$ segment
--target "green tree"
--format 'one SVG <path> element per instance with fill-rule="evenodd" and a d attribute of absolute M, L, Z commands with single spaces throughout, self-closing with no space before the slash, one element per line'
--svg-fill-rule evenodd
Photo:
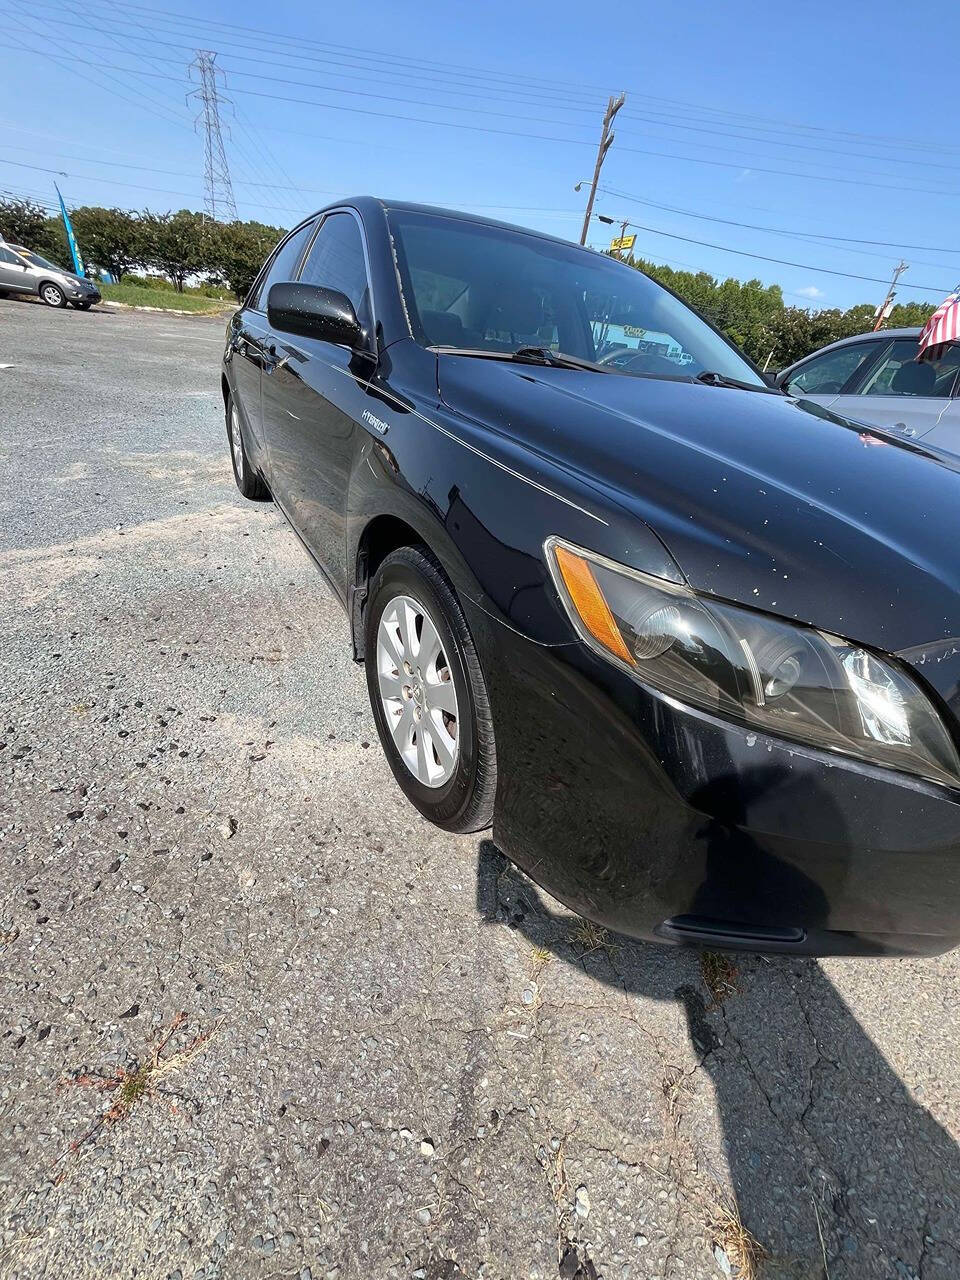
<path fill-rule="evenodd" d="M 4 197 L 0 202 L 0 236 L 10 242 L 34 248 L 43 237 L 48 215 L 43 207 L 31 201 Z"/>
<path fill-rule="evenodd" d="M 177 212 L 160 214 L 145 212 L 140 218 L 145 238 L 144 263 L 166 274 L 172 280 L 178 292 L 182 292 L 185 280 L 188 276 L 210 270 L 214 264 L 214 244 L 219 232 L 218 225 L 202 214 L 184 209 Z"/>
<path fill-rule="evenodd" d="M 875 323 L 874 304 L 864 303 L 844 310 L 830 309 L 815 311 L 784 305 L 780 286 L 763 286 L 757 279 L 744 282 L 733 279 L 719 281 L 705 272 L 682 271 L 630 257 L 628 263 L 670 287 L 686 301 L 698 309 L 760 365 L 778 370 L 837 339 L 870 331 Z M 921 327 L 935 308 L 927 303 L 903 303 L 894 306 L 886 323 L 887 327 Z"/>
<path fill-rule="evenodd" d="M 121 209 L 81 206 L 71 212 L 70 217 L 82 256 L 97 266 L 108 271 L 119 281 L 133 268 L 142 264 L 144 259 L 145 243 L 142 221 L 137 215 Z"/>
<path fill-rule="evenodd" d="M 762 363 L 772 347 L 772 328 L 784 309 L 782 292 L 779 286 L 765 286 L 756 278 L 745 282 L 730 278 L 720 281 L 705 272 L 680 271 L 641 260 L 630 259 L 629 263 L 666 285 L 700 311 L 753 358 Z"/>
<path fill-rule="evenodd" d="M 889 328 L 923 326 L 936 308 L 933 304 L 912 302 L 895 304 L 886 323 Z"/>
<path fill-rule="evenodd" d="M 44 227 L 37 240 L 31 247 L 45 257 L 73 272 L 74 266 L 68 243 L 62 218 L 58 215 L 46 217 Z"/>
<path fill-rule="evenodd" d="M 216 224 L 211 239 L 211 253 L 208 267 L 222 278 L 241 300 L 245 297 L 266 257 L 284 233 L 282 229 L 252 221 L 244 222 L 237 221 L 229 224 Z"/>

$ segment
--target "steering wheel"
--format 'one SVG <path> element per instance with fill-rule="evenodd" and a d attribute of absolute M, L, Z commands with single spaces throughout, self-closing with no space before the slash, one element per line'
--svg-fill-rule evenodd
<path fill-rule="evenodd" d="M 628 359 L 624 359 L 627 349 L 621 348 L 605 355 L 596 363 L 606 365 L 619 361 L 617 368 L 624 372 L 659 374 L 677 376 L 680 372 L 680 367 L 673 361 L 655 352 L 634 351 Z"/>

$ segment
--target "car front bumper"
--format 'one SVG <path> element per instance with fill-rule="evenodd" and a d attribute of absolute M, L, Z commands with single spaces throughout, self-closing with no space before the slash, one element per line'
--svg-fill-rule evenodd
<path fill-rule="evenodd" d="M 611 928 L 636 937 L 737 949 L 824 954 L 936 954 L 960 943 L 960 794 L 844 757 L 791 744 L 709 716 L 644 688 L 578 643 L 549 648 L 533 643 L 472 605 L 467 615 L 479 649 L 494 714 L 499 780 L 494 832 L 496 844 L 535 880 L 574 910 Z"/>

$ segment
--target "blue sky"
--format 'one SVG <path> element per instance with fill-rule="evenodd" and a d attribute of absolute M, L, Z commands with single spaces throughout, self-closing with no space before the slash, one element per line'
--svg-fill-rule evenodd
<path fill-rule="evenodd" d="M 203 142 L 192 128 L 186 66 L 196 48 L 214 49 L 225 74 L 225 141 L 240 215 L 283 225 L 340 195 L 367 192 L 464 208 L 577 239 L 585 198 L 573 185 L 590 175 L 605 97 L 622 89 L 628 94 L 601 179 L 596 211 L 639 223 L 637 251 L 660 262 L 782 285 L 789 303 L 821 307 L 879 301 L 899 256 L 910 262 L 898 298 L 937 301 L 960 280 L 956 209 L 960 190 L 960 145 L 949 127 L 929 125 L 938 108 L 933 50 L 954 48 L 960 35 L 960 8 L 906 23 L 903 4 L 810 1 L 802 8 L 731 2 L 591 8 L 582 4 L 446 3 L 340 5 L 290 2 L 259 6 L 204 0 L 163 12 L 152 0 L 37 0 L 0 0 L 9 52 L 0 91 L 0 189 L 52 200 L 57 179 L 68 203 L 160 209 L 203 206 Z M 594 221 L 590 243 L 607 244 L 611 229 Z M 739 250 L 800 265 L 754 260 L 728 251 Z"/>

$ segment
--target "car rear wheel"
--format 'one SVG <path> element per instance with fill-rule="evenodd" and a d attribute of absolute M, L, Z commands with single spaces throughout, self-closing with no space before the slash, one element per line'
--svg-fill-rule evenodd
<path fill-rule="evenodd" d="M 230 445 L 231 461 L 237 486 L 243 496 L 254 501 L 270 500 L 269 489 L 259 474 L 251 465 L 245 448 L 239 411 L 232 395 L 228 395 L 226 402 L 226 424 L 228 441 Z"/>
<path fill-rule="evenodd" d="M 48 281 L 43 283 L 40 288 L 39 293 L 40 298 L 47 306 L 62 308 L 66 306 L 67 299 L 63 291 L 58 285 Z"/>
<path fill-rule="evenodd" d="M 461 833 L 481 830 L 492 824 L 497 775 L 494 732 L 487 692 L 475 645 L 455 593 L 437 561 L 423 549 L 405 546 L 390 554 L 379 567 L 371 584 L 364 618 L 365 663 L 369 696 L 381 743 L 398 783 L 416 808 L 433 823 L 447 830 Z"/>

